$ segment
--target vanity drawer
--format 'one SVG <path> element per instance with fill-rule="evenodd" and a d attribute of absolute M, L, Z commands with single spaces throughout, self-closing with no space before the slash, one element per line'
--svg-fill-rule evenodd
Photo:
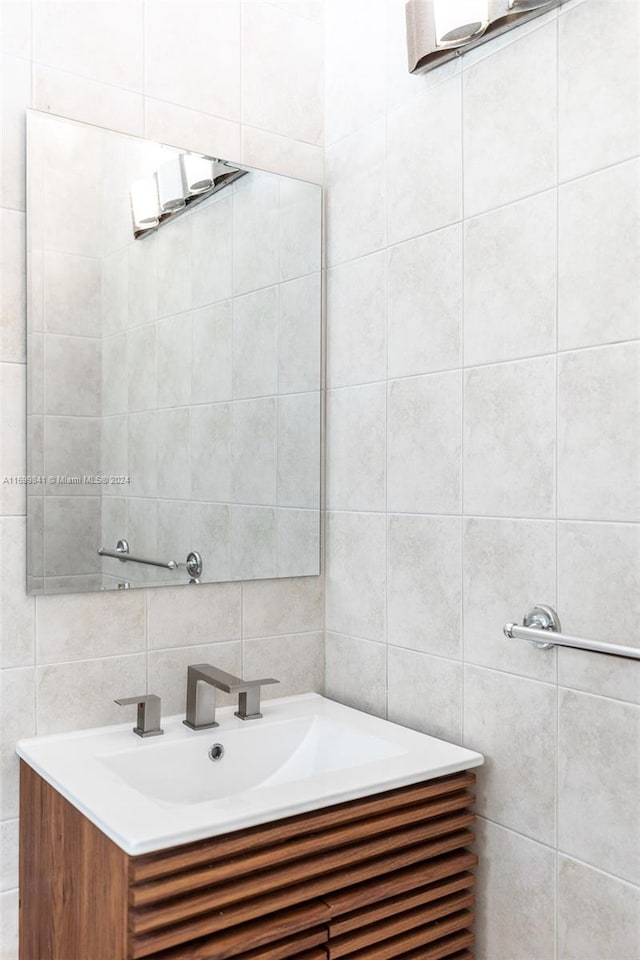
<path fill-rule="evenodd" d="M 328 929 L 326 924 L 327 916 L 327 906 L 319 902 L 295 908 L 279 915 L 232 927 L 221 933 L 150 955 L 150 960 L 290 960 L 301 960 L 308 953 L 327 960 Z"/>

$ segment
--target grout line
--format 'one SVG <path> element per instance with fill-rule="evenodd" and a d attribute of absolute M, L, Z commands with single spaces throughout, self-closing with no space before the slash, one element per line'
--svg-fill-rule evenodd
<path fill-rule="evenodd" d="M 463 520 L 474 520 L 513 523 L 528 523 L 551 524 L 555 523 L 557 519 L 551 515 L 546 517 L 497 515 L 471 513 L 462 515 Z M 561 524 L 584 524 L 614 526 L 623 526 L 638 527 L 639 520 L 594 520 L 577 517 L 558 517 L 557 522 Z M 436 513 L 394 509 L 389 511 L 390 515 L 438 518 L 460 519 L 461 513 Z M 377 510 L 359 510 L 343 508 L 332 508 L 329 512 L 333 514 L 367 514 L 375 516 L 381 515 L 385 511 Z"/>
<path fill-rule="evenodd" d="M 463 70 L 461 68 L 460 75 L 461 168 L 461 208 L 462 214 L 461 237 L 461 328 L 460 332 L 461 342 L 461 431 L 460 454 L 460 508 L 461 512 L 460 535 L 461 570 L 460 575 L 460 643 L 462 667 L 462 673 L 460 693 L 460 743 L 465 744 L 465 717 L 466 659 L 467 655 L 465 639 L 466 635 L 465 602 L 465 519 L 465 427 L 466 405 L 466 380 L 465 371 L 466 355 L 465 290 L 466 238 L 465 225 L 466 221 L 465 198 L 465 140 L 464 109 L 465 101 L 464 92 L 465 86 Z"/>
<path fill-rule="evenodd" d="M 633 155 L 587 172 L 547 186 L 539 190 L 516 197 L 511 200 L 496 206 L 467 215 L 463 218 L 458 218 L 419 234 L 409 236 L 388 245 L 388 250 L 396 247 L 445 230 L 452 227 L 499 212 L 515 205 L 520 204 L 557 190 L 562 187 L 584 180 L 626 164 L 635 164 L 639 161 L 637 155 Z M 328 264 L 329 269 L 334 269 L 364 258 L 384 248 L 379 248 L 357 256 L 334 262 Z"/>
<path fill-rule="evenodd" d="M 559 319 L 560 216 L 560 188 L 559 184 L 560 162 L 560 109 L 559 94 L 560 72 L 559 41 L 559 19 L 556 15 L 556 127 L 555 131 L 556 161 L 556 239 L 555 300 L 555 415 L 554 470 L 554 510 L 555 514 L 554 531 L 555 566 L 555 601 L 557 610 L 559 597 L 558 570 L 558 539 L 559 527 L 558 523 L 559 505 L 558 495 L 559 469 L 558 447 L 559 437 L 559 366 L 558 360 L 560 340 Z M 555 849 L 554 866 L 554 956 L 556 960 L 558 956 L 559 904 L 559 857 L 558 853 L 560 776 L 559 763 L 560 717 L 559 659 L 558 648 L 554 648 L 555 668 L 555 703 L 556 715 L 555 719 L 554 810 L 554 845 Z"/>
<path fill-rule="evenodd" d="M 557 859 L 561 856 L 622 884 L 634 891 L 639 889 L 637 884 L 621 876 L 605 870 L 598 866 L 580 858 L 557 847 L 552 846 L 510 826 L 507 826 L 493 819 L 485 814 L 477 813 L 477 818 L 523 839 L 547 850 L 555 855 Z"/>
<path fill-rule="evenodd" d="M 385 227 L 384 262 L 384 309 L 385 343 L 384 424 L 384 514 L 385 518 L 384 535 L 384 569 L 385 573 L 384 612 L 385 670 L 385 718 L 389 718 L 389 554 L 388 489 L 389 461 L 389 284 L 388 280 L 389 266 L 389 185 L 390 181 L 389 172 L 390 166 L 389 155 L 390 133 L 390 120 L 388 104 L 385 100 L 384 109 L 385 152 Z M 386 79 L 388 73 L 388 45 L 385 45 L 384 62 L 384 74 Z M 389 4 L 385 9 L 385 18 L 389 15 Z M 385 19 L 385 31 L 387 31 L 387 23 Z"/>

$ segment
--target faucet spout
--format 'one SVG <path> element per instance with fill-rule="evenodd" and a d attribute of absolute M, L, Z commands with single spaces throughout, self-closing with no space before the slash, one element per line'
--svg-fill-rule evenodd
<path fill-rule="evenodd" d="M 219 725 L 215 719 L 215 689 L 228 693 L 237 693 L 244 687 L 243 681 L 239 678 L 209 664 L 188 665 L 187 676 L 187 687 L 186 718 L 183 722 L 192 729 L 197 730 L 215 727 Z M 213 689 L 214 694 L 207 704 L 199 692 L 200 683 L 206 683 Z"/>
<path fill-rule="evenodd" d="M 273 678 L 265 678 L 247 681 L 219 669 L 209 664 L 196 664 L 188 666 L 187 675 L 187 689 L 186 718 L 183 723 L 194 730 L 205 729 L 218 726 L 215 717 L 215 689 L 230 694 L 238 694 L 238 709 L 234 715 L 243 720 L 250 720 L 262 717 L 260 706 L 261 686 L 280 682 Z M 211 693 L 206 704 L 202 684 L 207 684 L 211 689 Z"/>

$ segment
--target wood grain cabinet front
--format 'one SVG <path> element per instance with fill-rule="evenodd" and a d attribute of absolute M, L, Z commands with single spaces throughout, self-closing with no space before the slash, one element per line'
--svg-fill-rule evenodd
<path fill-rule="evenodd" d="M 462 772 L 136 858 L 125 853 L 22 761 L 21 767 L 20 960 L 283 960 L 466 960 L 472 958 L 475 855 L 468 849 L 473 840 L 473 774 Z"/>

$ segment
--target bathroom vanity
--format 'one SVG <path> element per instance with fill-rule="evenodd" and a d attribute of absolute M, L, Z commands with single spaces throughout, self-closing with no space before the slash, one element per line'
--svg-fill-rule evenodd
<path fill-rule="evenodd" d="M 482 763 L 482 756 L 309 694 L 266 703 L 264 720 L 236 729 L 239 721 L 221 711 L 221 728 L 192 734 L 174 717 L 165 722 L 166 737 L 129 744 L 130 726 L 33 739 L 21 742 L 20 960 L 232 960 L 328 960 L 426 960 L 470 958 L 473 939 L 473 796 L 474 774 L 468 769 Z M 185 769 L 173 769 L 170 760 L 182 747 L 195 753 L 196 746 L 219 782 L 226 780 L 224 762 L 229 759 L 229 788 L 208 799 L 185 783 Z M 233 754 L 264 752 L 267 740 L 288 745 L 268 771 L 262 762 L 250 783 L 250 756 L 234 765 Z M 142 781 L 131 787 L 134 766 L 144 778 L 147 763 L 164 769 L 167 793 L 158 779 L 145 796 Z M 225 758 L 215 765 L 207 756 L 213 739 L 225 745 Z M 198 838 L 176 843 L 178 835 Z"/>

